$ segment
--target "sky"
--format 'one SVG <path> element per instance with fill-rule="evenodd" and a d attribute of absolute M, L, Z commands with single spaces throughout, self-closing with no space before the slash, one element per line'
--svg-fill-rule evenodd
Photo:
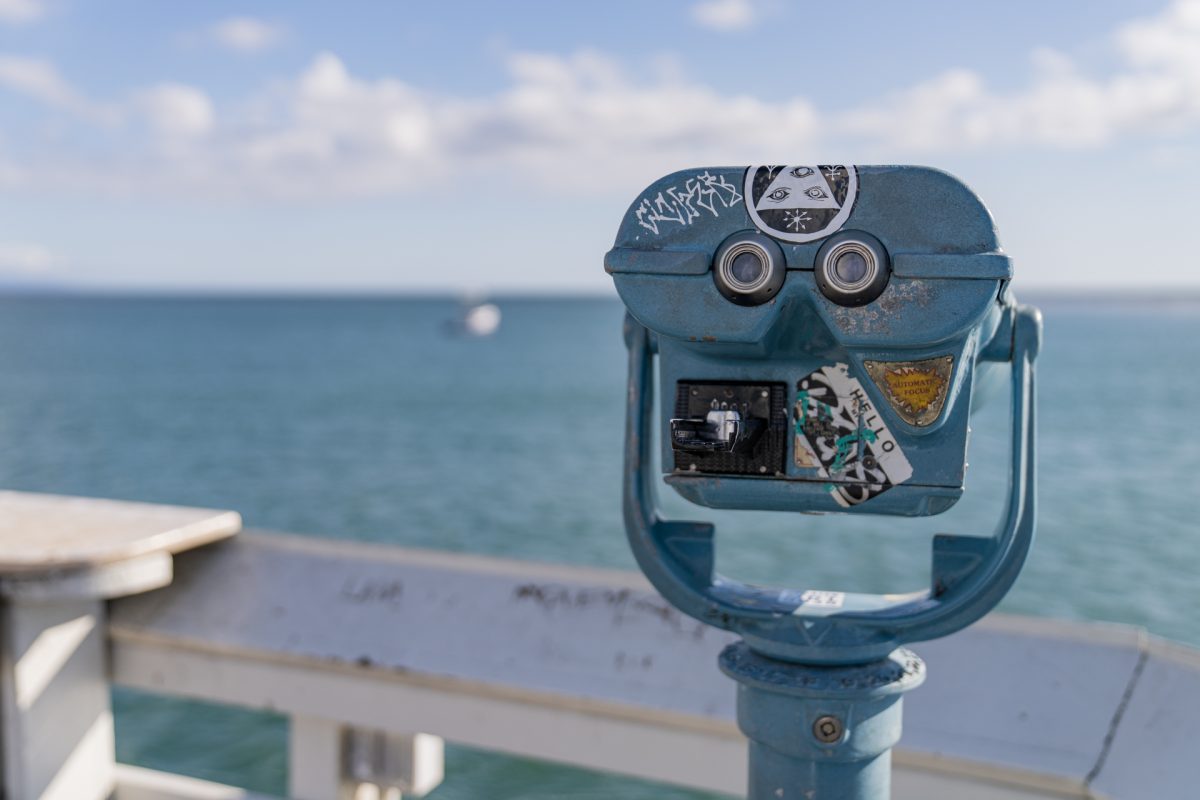
<path fill-rule="evenodd" d="M 346 292 L 611 292 L 601 261 L 629 204 L 655 178 L 685 167 L 768 163 L 914 163 L 946 168 L 977 191 L 994 214 L 1005 250 L 1014 258 L 1017 288 L 1138 291 L 1200 290 L 1196 237 L 1200 212 L 1200 0 L 966 3 L 956 0 L 818 3 L 783 0 L 646 0 L 464 2 L 156 2 L 152 0 L 0 0 L 0 285 L 40 284 L 108 290 Z"/>

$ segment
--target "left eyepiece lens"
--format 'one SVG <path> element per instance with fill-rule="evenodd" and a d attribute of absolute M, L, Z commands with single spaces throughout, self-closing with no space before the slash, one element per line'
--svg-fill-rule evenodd
<path fill-rule="evenodd" d="M 774 241 L 756 232 L 741 232 L 726 239 L 714 254 L 713 271 L 714 281 L 719 291 L 729 300 L 740 305 L 758 305 L 768 301 L 779 292 L 786 274 L 786 266 L 782 251 Z"/>
<path fill-rule="evenodd" d="M 733 258 L 730 265 L 730 271 L 733 278 L 740 283 L 750 285 L 754 284 L 761 280 L 766 270 L 766 266 L 760 253 L 756 252 L 746 251 L 740 253 Z"/>

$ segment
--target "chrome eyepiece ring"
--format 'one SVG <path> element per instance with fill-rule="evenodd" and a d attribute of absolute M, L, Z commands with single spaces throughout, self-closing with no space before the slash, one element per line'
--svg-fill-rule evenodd
<path fill-rule="evenodd" d="M 886 250 L 877 238 L 865 233 L 856 231 L 843 231 L 828 239 L 818 252 L 815 267 L 815 278 L 820 291 L 830 300 L 842 306 L 862 306 L 876 299 L 886 287 L 890 277 L 890 261 Z"/>
<path fill-rule="evenodd" d="M 766 302 L 775 296 L 782 286 L 786 273 L 786 266 L 783 253 L 778 244 L 765 235 L 755 232 L 744 231 L 728 237 L 715 252 L 713 263 L 713 278 L 718 289 L 724 297 L 740 305 L 758 305 Z"/>

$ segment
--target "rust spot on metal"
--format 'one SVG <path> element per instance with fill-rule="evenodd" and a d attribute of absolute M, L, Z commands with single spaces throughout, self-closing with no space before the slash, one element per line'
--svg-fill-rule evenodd
<path fill-rule="evenodd" d="M 936 299 L 936 291 L 928 280 L 910 279 L 901 281 L 891 281 L 881 296 L 872 304 L 856 308 L 842 307 L 823 297 L 820 298 L 830 312 L 840 330 L 848 334 L 886 334 L 891 332 L 891 324 L 897 314 L 902 313 L 907 306 L 916 305 L 924 308 Z"/>

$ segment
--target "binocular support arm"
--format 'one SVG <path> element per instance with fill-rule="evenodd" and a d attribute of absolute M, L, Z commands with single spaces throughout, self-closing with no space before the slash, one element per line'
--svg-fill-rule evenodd
<path fill-rule="evenodd" d="M 664 520 L 658 510 L 652 424 L 655 407 L 653 384 L 654 343 L 648 330 L 630 316 L 626 316 L 626 341 L 629 352 L 629 371 L 623 509 L 627 534 L 637 562 L 656 589 L 677 608 L 700 621 L 740 634 L 754 651 L 773 658 L 807 664 L 854 664 L 881 660 L 902 644 L 942 637 L 973 623 L 993 608 L 1013 584 L 1029 551 L 1034 533 L 1036 489 L 1035 482 L 1034 366 L 1041 338 L 1041 314 L 1031 307 L 1018 307 L 1011 312 L 1013 408 L 1011 470 L 1007 508 L 998 530 L 990 537 L 937 535 L 933 541 L 933 578 L 930 590 L 900 597 L 868 594 L 847 594 L 840 608 L 807 607 L 799 591 L 754 586 L 730 580 L 715 573 L 714 526 L 707 522 Z"/>

